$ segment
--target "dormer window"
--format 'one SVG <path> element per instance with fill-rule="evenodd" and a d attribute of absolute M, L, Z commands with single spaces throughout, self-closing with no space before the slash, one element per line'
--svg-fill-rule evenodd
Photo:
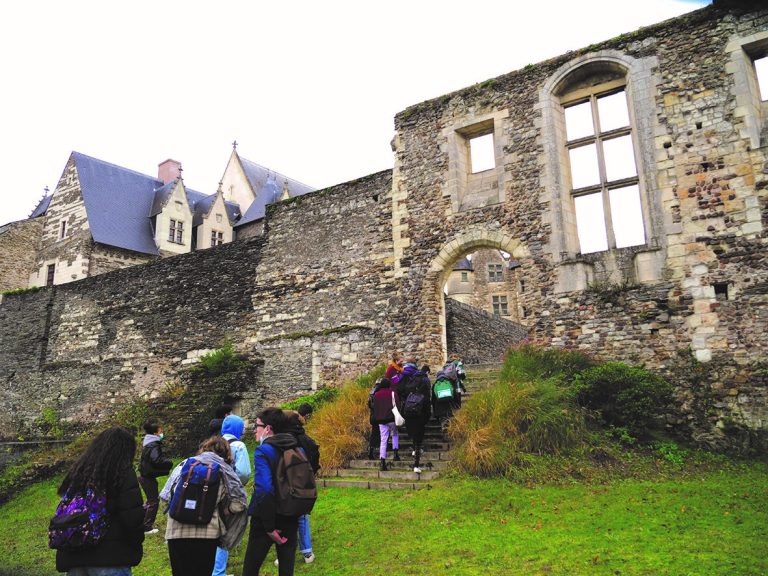
<path fill-rule="evenodd" d="M 211 231 L 211 247 L 224 244 L 223 243 L 223 232 L 217 231 L 213 230 L 215 231 Z"/>
<path fill-rule="evenodd" d="M 171 219 L 170 221 L 168 241 L 174 243 L 183 244 L 183 222 L 178 220 Z"/>

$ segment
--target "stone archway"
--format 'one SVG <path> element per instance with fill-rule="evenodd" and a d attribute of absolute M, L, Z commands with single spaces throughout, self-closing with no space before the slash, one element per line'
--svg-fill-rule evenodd
<path fill-rule="evenodd" d="M 445 306 L 443 294 L 443 288 L 455 262 L 468 253 L 484 248 L 492 248 L 501 250 L 510 254 L 517 259 L 523 259 L 529 256 L 529 250 L 520 240 L 499 229 L 490 229 L 481 225 L 475 225 L 466 228 L 442 246 L 438 254 L 430 263 L 425 277 L 423 298 L 432 299 L 436 302 L 439 313 L 440 347 L 441 361 L 445 361 L 448 352 L 447 345 Z"/>

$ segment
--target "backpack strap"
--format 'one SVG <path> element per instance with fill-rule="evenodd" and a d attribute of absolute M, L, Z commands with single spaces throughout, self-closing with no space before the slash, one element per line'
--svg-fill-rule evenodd
<path fill-rule="evenodd" d="M 189 467 L 187 475 L 185 479 L 183 479 L 180 496 L 177 501 L 177 507 L 174 513 L 178 513 L 182 504 L 184 500 L 185 493 L 193 472 L 193 470 L 200 462 L 196 460 Z"/>
<path fill-rule="evenodd" d="M 213 468 L 213 463 L 209 463 L 207 467 L 207 473 L 204 481 L 203 488 L 203 494 L 201 500 L 201 506 L 199 507 L 200 513 L 197 517 L 202 521 L 202 514 L 205 507 L 205 502 L 209 489 L 209 483 Z"/>

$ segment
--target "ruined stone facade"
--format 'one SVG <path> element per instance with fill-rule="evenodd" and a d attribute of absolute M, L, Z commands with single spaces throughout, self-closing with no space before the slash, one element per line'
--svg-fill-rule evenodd
<path fill-rule="evenodd" d="M 749 9 L 747 2 L 717 5 L 555 58 L 409 108 L 396 116 L 395 169 L 268 207 L 261 238 L 117 272 L 52 290 L 6 298 L 0 305 L 0 377 L 4 434 L 47 401 L 72 414 L 119 397 L 156 392 L 181 364 L 230 335 L 239 351 L 264 358 L 262 381 L 277 398 L 320 387 L 371 367 L 398 348 L 436 366 L 444 360 L 448 339 L 443 288 L 456 260 L 484 248 L 504 251 L 517 261 L 518 305 L 532 341 L 580 349 L 599 357 L 642 363 L 667 375 L 677 386 L 677 404 L 669 408 L 668 423 L 704 443 L 765 442 L 768 425 L 768 276 L 767 269 L 768 170 L 765 142 L 768 108 L 758 95 L 753 60 L 768 51 L 768 9 Z M 473 138 L 492 135 L 496 166 L 474 173 L 469 151 Z M 578 161 L 587 152 L 599 161 L 599 179 L 583 183 Z M 588 134 L 573 134 L 573 111 L 591 109 Z M 624 108 L 624 120 L 614 126 L 603 113 L 610 97 Z M 618 153 L 625 161 L 617 175 L 609 160 Z"/>

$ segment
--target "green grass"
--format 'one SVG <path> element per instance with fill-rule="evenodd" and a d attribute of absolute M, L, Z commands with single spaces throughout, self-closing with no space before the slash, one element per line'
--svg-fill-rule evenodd
<path fill-rule="evenodd" d="M 297 564 L 297 575 L 433 575 L 437 574 L 492 575 L 758 575 L 768 573 L 765 543 L 768 539 L 768 467 L 763 463 L 723 465 L 722 469 L 653 481 L 628 479 L 596 485 L 585 484 L 524 486 L 499 479 L 483 480 L 454 477 L 436 482 L 433 489 L 413 492 L 322 489 L 312 519 L 313 544 L 317 559 L 312 565 Z M 46 524 L 58 500 L 55 494 L 57 479 L 34 485 L 0 508 L 0 555 L 3 569 L 18 576 L 54 575 L 54 552 L 46 548 Z M 144 559 L 134 571 L 135 576 L 168 576 L 170 572 L 162 534 L 146 537 Z M 245 542 L 231 555 L 230 572 L 240 575 Z M 262 569 L 262 576 L 277 575 L 273 551 Z"/>

